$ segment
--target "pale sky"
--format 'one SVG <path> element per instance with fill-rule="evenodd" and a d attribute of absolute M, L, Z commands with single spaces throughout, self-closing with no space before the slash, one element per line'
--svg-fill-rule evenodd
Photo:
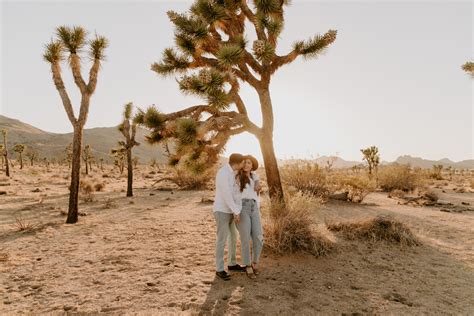
<path fill-rule="evenodd" d="M 372 145 L 378 146 L 383 160 L 393 160 L 405 154 L 436 160 L 446 157 L 455 160 L 473 159 L 473 81 L 460 67 L 465 62 L 473 59 L 473 2 L 431 1 L 414 2 L 329 1 L 323 2 L 294 0 L 292 5 L 286 9 L 286 26 L 279 43 L 279 53 L 287 52 L 294 41 L 333 29 L 339 30 L 337 40 L 325 54 L 314 60 L 300 60 L 280 70 L 272 79 L 271 90 L 275 114 L 275 145 L 278 158 L 299 158 L 338 154 L 346 160 L 361 160 L 360 149 Z M 0 114 L 15 118 L 47 131 L 60 133 L 73 131 L 52 81 L 49 65 L 42 60 L 43 48 L 59 25 L 80 25 L 91 31 L 106 36 L 110 41 L 96 91 L 92 98 L 87 127 L 113 126 L 119 123 L 124 103 L 131 101 L 140 108 L 155 103 L 164 113 L 203 103 L 198 99 L 181 94 L 174 78 L 163 79 L 149 69 L 152 62 L 159 61 L 163 49 L 173 45 L 173 28 L 165 13 L 171 9 L 183 13 L 192 1 L 75 1 L 1 1 L 1 95 Z M 258 144 L 252 135 L 244 134 L 232 138 L 227 147 L 227 152 L 251 153 L 261 157 Z M 243 88 L 242 93 L 254 121 L 260 123 L 260 112 L 256 94 L 249 88 Z M 79 97 L 68 68 L 64 65 L 63 72 L 70 95 L 75 105 L 79 104 Z"/>

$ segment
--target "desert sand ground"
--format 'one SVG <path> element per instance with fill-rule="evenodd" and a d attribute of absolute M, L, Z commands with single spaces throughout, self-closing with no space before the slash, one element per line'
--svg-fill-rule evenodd
<path fill-rule="evenodd" d="M 371 193 L 362 204 L 331 201 L 313 214 L 318 223 L 363 218 L 381 214 L 391 215 L 409 226 L 422 242 L 422 246 L 407 248 L 389 244 L 347 240 L 337 234 L 332 236 L 336 242 L 336 250 L 327 256 L 317 258 L 302 254 L 281 257 L 264 252 L 261 264 L 262 273 L 257 280 L 251 280 L 241 273 L 233 274 L 233 279 L 227 282 L 214 278 L 214 238 L 215 230 L 211 204 L 202 202 L 203 198 L 212 197 L 213 191 L 165 191 L 151 186 L 159 174 L 150 176 L 147 170 L 136 171 L 135 194 L 133 198 L 125 198 L 126 178 L 116 174 L 104 179 L 101 172 L 96 173 L 88 180 L 106 183 L 103 192 L 96 192 L 92 202 L 82 202 L 80 221 L 74 225 L 64 225 L 67 206 L 67 168 L 45 172 L 43 168 L 27 168 L 21 171 L 15 168 L 12 179 L 0 178 L 0 191 L 6 191 L 6 195 L 0 195 L 0 314 L 61 314 L 65 313 L 158 314 L 327 315 L 389 314 L 394 315 L 447 314 L 474 315 L 474 212 L 451 213 L 441 212 L 440 208 L 400 205 L 384 193 Z M 456 193 L 447 187 L 437 190 L 443 200 L 458 204 L 464 202 L 474 206 L 474 193 Z M 23 224 L 35 225 L 30 232 L 20 232 L 15 219 L 20 218 Z"/>

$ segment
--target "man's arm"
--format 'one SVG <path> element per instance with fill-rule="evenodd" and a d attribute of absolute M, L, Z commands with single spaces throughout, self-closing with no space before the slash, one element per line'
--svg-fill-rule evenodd
<path fill-rule="evenodd" d="M 235 202 L 233 198 L 232 189 L 233 180 L 231 183 L 228 173 L 222 172 L 217 175 L 216 183 L 216 187 L 218 186 L 220 190 L 221 195 L 225 203 L 232 211 L 235 215 L 239 215 L 241 211 L 241 208 Z"/>

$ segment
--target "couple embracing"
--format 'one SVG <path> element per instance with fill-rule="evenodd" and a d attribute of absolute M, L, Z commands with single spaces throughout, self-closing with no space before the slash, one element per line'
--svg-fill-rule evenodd
<path fill-rule="evenodd" d="M 230 280 L 230 274 L 225 271 L 224 258 L 225 245 L 228 241 L 228 270 L 245 272 L 249 278 L 255 279 L 258 274 L 258 264 L 263 245 L 263 232 L 260 219 L 259 200 L 259 194 L 261 187 L 259 178 L 255 171 L 258 169 L 258 162 L 253 156 L 234 153 L 229 157 L 229 161 L 217 172 L 216 181 L 215 201 L 213 209 L 217 228 L 216 253 L 216 275 L 224 280 Z M 241 254 L 243 266 L 236 263 L 236 256 L 237 229 L 239 233 L 241 242 Z M 250 244 L 252 242 L 252 254 Z"/>

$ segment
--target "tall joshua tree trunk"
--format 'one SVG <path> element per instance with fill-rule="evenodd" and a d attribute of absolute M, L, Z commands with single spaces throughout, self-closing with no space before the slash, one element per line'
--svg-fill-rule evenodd
<path fill-rule="evenodd" d="M 47 44 L 45 48 L 44 59 L 51 64 L 51 70 L 53 77 L 53 81 L 62 101 L 65 110 L 74 130 L 72 149 L 72 163 L 70 191 L 68 215 L 65 223 L 76 223 L 78 219 L 78 202 L 80 175 L 82 143 L 82 139 L 83 129 L 86 122 L 89 110 L 90 98 L 94 92 L 97 84 L 97 78 L 101 63 L 104 58 L 104 50 L 108 45 L 107 38 L 96 36 L 94 40 L 87 41 L 86 36 L 86 31 L 80 27 L 72 27 L 61 26 L 56 29 L 56 33 L 57 39 Z M 68 52 L 69 65 L 76 85 L 80 91 L 81 95 L 81 100 L 79 114 L 76 118 L 72 104 L 62 79 L 60 63 L 64 60 L 63 52 Z M 83 79 L 81 71 L 81 59 L 78 54 L 88 43 L 89 46 L 89 57 L 94 61 L 89 72 L 89 81 L 87 84 Z"/>
<path fill-rule="evenodd" d="M 69 203 L 68 214 L 66 223 L 76 223 L 78 219 L 78 205 L 79 191 L 80 175 L 81 161 L 82 139 L 83 128 L 78 124 L 74 127 L 73 146 L 73 152 L 71 166 L 72 164 L 71 173 L 70 194 Z"/>
<path fill-rule="evenodd" d="M 258 92 L 261 106 L 263 125 L 262 123 L 261 133 L 258 139 L 260 146 L 265 167 L 265 169 L 269 191 L 269 195 L 273 198 L 283 201 L 283 192 L 277 159 L 275 153 L 273 142 L 273 133 L 274 123 L 273 108 L 270 94 L 268 86 Z"/>

